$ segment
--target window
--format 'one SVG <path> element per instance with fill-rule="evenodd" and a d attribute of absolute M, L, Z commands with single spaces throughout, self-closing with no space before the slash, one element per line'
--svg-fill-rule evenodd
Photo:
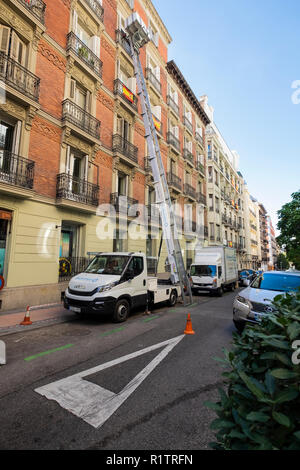
<path fill-rule="evenodd" d="M 300 286 L 300 276 L 280 274 L 264 273 L 263 275 L 256 278 L 251 285 L 251 287 L 258 289 L 270 290 L 284 292 L 296 291 Z"/>
<path fill-rule="evenodd" d="M 128 269 L 127 267 L 127 272 L 134 277 L 138 276 L 143 273 L 144 267 L 143 258 L 141 257 L 133 257 L 129 264 Z"/>
<path fill-rule="evenodd" d="M 15 31 L 8 27 L 0 24 L 0 51 L 5 53 L 5 54 L 10 56 L 13 60 L 17 62 L 23 66 L 26 66 L 27 56 L 27 49 L 26 45 Z"/>
<path fill-rule="evenodd" d="M 123 118 L 122 119 L 119 115 L 117 118 L 117 134 L 118 134 L 123 137 L 123 138 L 129 142 L 131 142 L 131 124 Z"/>
<path fill-rule="evenodd" d="M 100 274 L 117 275 L 121 275 L 130 257 L 125 256 L 111 255 L 101 255 L 95 257 L 92 261 L 87 268 L 85 272 L 89 273 Z"/>
<path fill-rule="evenodd" d="M 71 79 L 70 86 L 70 97 L 73 102 L 81 108 L 86 111 L 89 112 L 91 111 L 91 100 L 92 96 L 90 92 L 82 87 L 75 79 Z"/>

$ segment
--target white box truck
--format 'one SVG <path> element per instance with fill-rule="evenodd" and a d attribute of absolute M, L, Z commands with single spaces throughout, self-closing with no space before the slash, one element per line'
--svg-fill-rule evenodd
<path fill-rule="evenodd" d="M 196 251 L 194 263 L 190 267 L 190 273 L 192 291 L 194 292 L 207 291 L 215 294 L 221 296 L 224 290 L 234 290 L 235 287 L 238 280 L 238 269 L 237 258 L 235 249 L 223 246 L 210 246 L 208 247 L 204 247 Z"/>
<path fill-rule="evenodd" d="M 147 270 L 147 259 L 144 253 L 138 252 L 114 252 L 110 253 L 98 253 L 89 264 L 85 271 L 73 277 L 70 281 L 64 296 L 64 307 L 80 315 L 87 313 L 110 314 L 114 322 L 125 322 L 132 308 L 138 307 L 143 308 L 166 300 L 171 306 L 175 305 L 180 294 L 180 286 L 172 284 L 169 280 L 164 280 L 157 277 L 148 277 Z"/>

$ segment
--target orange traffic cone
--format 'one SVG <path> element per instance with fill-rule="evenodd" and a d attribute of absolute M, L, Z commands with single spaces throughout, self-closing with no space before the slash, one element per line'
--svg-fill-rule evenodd
<path fill-rule="evenodd" d="M 188 315 L 187 321 L 186 328 L 184 332 L 184 334 L 195 334 L 195 333 L 192 328 L 192 325 L 190 313 Z"/>
<path fill-rule="evenodd" d="M 33 323 L 30 320 L 30 314 L 29 312 L 30 308 L 31 307 L 27 306 L 26 313 L 24 319 L 20 324 L 21 325 L 30 325 Z"/>

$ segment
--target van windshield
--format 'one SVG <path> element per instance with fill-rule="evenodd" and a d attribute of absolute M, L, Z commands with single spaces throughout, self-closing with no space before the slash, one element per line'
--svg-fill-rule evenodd
<path fill-rule="evenodd" d="M 123 272 L 129 259 L 129 256 L 105 255 L 99 255 L 94 258 L 88 266 L 85 271 L 87 273 L 99 274 L 116 275 L 121 275 Z"/>
<path fill-rule="evenodd" d="M 208 276 L 212 277 L 216 276 L 216 266 L 214 265 L 192 265 L 190 271 L 190 275 L 193 276 Z"/>

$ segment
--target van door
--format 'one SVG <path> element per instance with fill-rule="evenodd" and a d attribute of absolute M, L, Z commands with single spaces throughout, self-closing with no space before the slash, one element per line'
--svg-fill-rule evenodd
<path fill-rule="evenodd" d="M 133 256 L 127 268 L 125 276 L 128 276 L 132 279 L 126 282 L 126 288 L 128 285 L 128 291 L 132 298 L 132 306 L 135 307 L 141 306 L 145 306 L 147 302 L 147 274 L 144 263 L 144 258 L 141 256 Z"/>

